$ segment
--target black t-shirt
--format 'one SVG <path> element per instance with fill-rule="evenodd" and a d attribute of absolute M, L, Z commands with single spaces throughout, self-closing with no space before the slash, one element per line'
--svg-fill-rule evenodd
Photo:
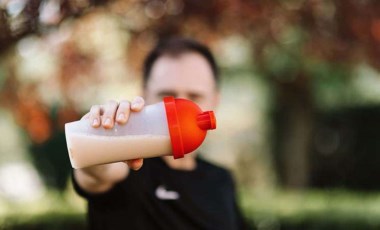
<path fill-rule="evenodd" d="M 89 194 L 82 190 L 74 180 L 74 188 L 79 194 L 88 200 L 88 223 L 90 229 L 110 229 L 114 230 L 123 229 L 143 230 L 176 229 L 184 230 L 189 229 L 213 229 L 222 230 L 247 229 L 237 206 L 233 180 L 228 171 L 198 158 L 196 170 L 188 171 L 170 169 L 161 158 L 153 158 L 145 159 L 143 167 L 137 171 L 131 171 L 125 179 L 117 184 L 108 192 L 101 194 Z"/>

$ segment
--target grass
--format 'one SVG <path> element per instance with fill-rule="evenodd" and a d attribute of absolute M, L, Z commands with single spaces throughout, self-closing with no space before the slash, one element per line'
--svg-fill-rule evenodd
<path fill-rule="evenodd" d="M 51 191 L 46 192 L 43 196 L 38 199 L 30 201 L 25 201 L 23 202 L 15 200 L 11 201 L 4 198 L 0 199 L 0 229 L 59 229 L 83 229 L 85 221 L 85 202 L 75 195 L 71 188 L 66 193 L 61 194 Z"/>
<path fill-rule="evenodd" d="M 280 190 L 269 192 L 260 192 L 253 190 L 246 190 L 242 189 L 240 194 L 242 207 L 246 216 L 257 229 L 275 230 L 276 229 L 380 229 L 380 193 L 366 193 L 350 192 L 342 190 L 322 190 L 288 191 Z M 85 221 L 85 203 L 71 191 L 61 195 L 51 192 L 47 192 L 45 196 L 40 199 L 33 201 L 20 203 L 7 201 L 0 198 L 0 229 L 50 229 L 54 230 L 67 229 L 83 229 Z"/>
<path fill-rule="evenodd" d="M 321 191 L 277 191 L 272 193 L 258 194 L 246 190 L 241 193 L 241 202 L 246 215 L 258 228 L 262 225 L 275 226 L 282 229 L 285 228 L 280 226 L 295 226 L 291 229 L 296 229 L 296 226 L 308 226 L 307 229 L 312 229 L 315 225 L 317 229 L 351 229 L 350 226 L 354 229 L 357 227 L 368 229 L 380 229 L 380 194 L 374 193 L 370 194 L 366 193 L 357 193 L 337 190 Z M 278 229 L 275 227 L 262 228 L 265 229 Z"/>

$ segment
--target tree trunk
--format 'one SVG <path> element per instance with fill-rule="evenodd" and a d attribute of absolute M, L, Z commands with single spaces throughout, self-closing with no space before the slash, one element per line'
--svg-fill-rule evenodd
<path fill-rule="evenodd" d="M 296 188 L 303 188 L 308 186 L 310 173 L 309 164 L 309 153 L 312 136 L 313 112 L 313 106 L 310 86 L 308 77 L 301 74 L 296 78 L 289 82 L 274 81 L 277 89 L 276 108 L 275 137 L 277 166 L 280 180 L 285 187 Z"/>

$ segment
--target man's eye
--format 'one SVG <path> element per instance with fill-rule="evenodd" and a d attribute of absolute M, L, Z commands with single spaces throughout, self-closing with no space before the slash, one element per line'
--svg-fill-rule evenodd
<path fill-rule="evenodd" d="M 191 100 L 197 102 L 201 100 L 203 98 L 199 95 L 190 95 L 189 98 Z"/>
<path fill-rule="evenodd" d="M 176 98 L 178 96 L 174 93 L 164 93 L 159 95 L 163 98 L 166 97 L 171 96 Z"/>

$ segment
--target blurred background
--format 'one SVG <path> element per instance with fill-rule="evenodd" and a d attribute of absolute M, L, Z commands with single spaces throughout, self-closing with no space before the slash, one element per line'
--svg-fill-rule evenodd
<path fill-rule="evenodd" d="M 207 0 L 0 0 L 0 130 L 2 134 L 0 141 L 0 229 L 85 229 L 85 203 L 73 191 L 70 181 L 71 170 L 64 137 L 64 124 L 80 118 L 94 104 L 103 103 L 110 99 L 131 99 L 140 93 L 142 60 L 158 39 L 175 35 L 194 38 L 208 45 L 216 56 L 222 72 L 222 100 L 217 112 L 218 130 L 211 132 L 201 150 L 204 158 L 231 169 L 236 179 L 240 204 L 246 217 L 255 229 L 380 229 L 380 219 L 380 1 L 372 0 Z"/>

